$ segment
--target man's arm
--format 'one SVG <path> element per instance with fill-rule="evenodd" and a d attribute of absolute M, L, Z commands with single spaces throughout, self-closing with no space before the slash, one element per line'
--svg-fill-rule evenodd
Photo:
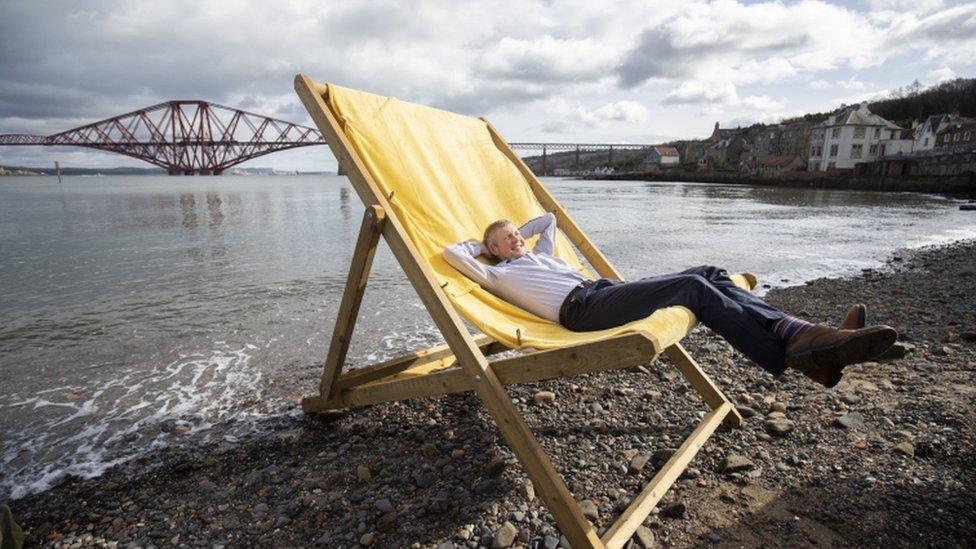
<path fill-rule="evenodd" d="M 547 213 L 525 223 L 519 230 L 520 234 L 527 239 L 537 234 L 540 235 L 539 239 L 533 249 L 533 252 L 538 253 L 552 254 L 554 250 L 554 242 L 557 224 L 555 215 L 552 213 Z"/>
<path fill-rule="evenodd" d="M 482 254 L 481 243 L 476 240 L 468 240 L 445 248 L 443 255 L 445 261 L 457 270 L 483 287 L 490 289 L 493 285 L 493 278 L 490 266 L 483 264 L 476 259 L 478 255 Z"/>

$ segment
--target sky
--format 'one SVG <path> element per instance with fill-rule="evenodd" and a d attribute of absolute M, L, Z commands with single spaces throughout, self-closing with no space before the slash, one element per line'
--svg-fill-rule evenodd
<path fill-rule="evenodd" d="M 771 121 L 878 97 L 917 80 L 926 87 L 957 76 L 976 77 L 976 2 L 929 0 L 804 1 L 762 2 L 723 0 L 709 2 L 477 1 L 167 1 L 163 2 L 0 0 L 0 132 L 47 135 L 172 99 L 202 99 L 298 123 L 313 125 L 293 90 L 294 74 L 490 119 L 508 141 L 657 143 L 674 139 L 707 137 L 717 121 L 724 127 Z M 136 159 L 82 148 L 0 147 L 0 165 L 97 167 L 149 165 Z M 325 147 L 309 147 L 260 157 L 242 165 L 304 170 L 334 170 L 337 163 Z"/>

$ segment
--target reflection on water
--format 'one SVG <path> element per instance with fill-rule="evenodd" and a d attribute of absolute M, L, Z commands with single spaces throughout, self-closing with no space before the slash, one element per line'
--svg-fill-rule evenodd
<path fill-rule="evenodd" d="M 0 380 L 0 431 L 6 434 L 0 456 L 0 498 L 49 485 L 64 473 L 91 474 L 150 447 L 175 443 L 173 421 L 194 433 L 232 436 L 251 415 L 294 409 L 294 397 L 314 387 L 338 307 L 363 208 L 344 177 L 147 177 L 135 178 L 85 178 L 7 178 L 0 183 Z M 758 273 L 765 283 L 795 283 L 818 276 L 854 273 L 879 264 L 894 248 L 976 236 L 976 215 L 958 211 L 955 202 L 935 196 L 644 182 L 594 182 L 548 179 L 547 184 L 609 258 L 630 278 L 677 270 L 705 262 Z M 439 336 L 398 266 L 382 244 L 374 265 L 349 356 L 352 365 L 375 361 L 439 341 Z M 217 432 L 210 426 L 229 421 Z"/>

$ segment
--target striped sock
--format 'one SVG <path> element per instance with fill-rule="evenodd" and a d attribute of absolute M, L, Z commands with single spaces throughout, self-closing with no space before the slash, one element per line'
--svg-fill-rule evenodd
<path fill-rule="evenodd" d="M 812 325 L 812 324 L 796 317 L 787 316 L 774 323 L 771 327 L 772 331 L 778 335 L 784 342 L 788 341 L 793 337 L 799 333 Z"/>

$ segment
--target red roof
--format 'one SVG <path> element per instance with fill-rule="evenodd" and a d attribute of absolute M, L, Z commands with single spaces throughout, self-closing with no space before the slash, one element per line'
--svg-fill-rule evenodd
<path fill-rule="evenodd" d="M 661 156 L 679 156 L 679 152 L 675 147 L 669 146 L 656 146 L 654 147 Z"/>

